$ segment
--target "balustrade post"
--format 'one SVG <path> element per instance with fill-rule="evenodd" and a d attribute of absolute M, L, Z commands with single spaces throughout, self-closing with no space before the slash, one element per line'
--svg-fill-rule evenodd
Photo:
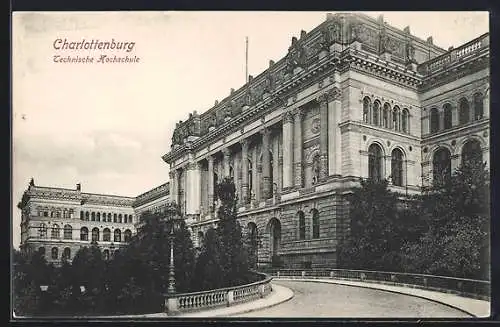
<path fill-rule="evenodd" d="M 234 290 L 230 290 L 229 292 L 228 290 L 227 297 L 227 306 L 231 306 L 234 302 Z"/>

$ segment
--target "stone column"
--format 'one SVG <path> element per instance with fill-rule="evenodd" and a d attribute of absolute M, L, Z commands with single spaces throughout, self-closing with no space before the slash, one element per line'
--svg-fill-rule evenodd
<path fill-rule="evenodd" d="M 169 176 L 170 180 L 169 183 L 170 201 L 172 201 L 178 203 L 177 194 L 178 193 L 177 186 L 177 174 L 175 169 L 174 169 L 169 172 Z"/>
<path fill-rule="evenodd" d="M 319 178 L 321 182 L 327 179 L 328 173 L 328 101 L 326 93 L 322 93 L 316 99 L 319 104 L 320 114 L 320 165 Z"/>
<path fill-rule="evenodd" d="M 270 161 L 270 136 L 271 132 L 268 128 L 264 128 L 261 132 L 262 136 L 262 165 L 263 189 L 262 187 L 263 193 L 263 199 L 265 200 L 270 198 L 271 193 L 270 168 L 271 170 Z"/>
<path fill-rule="evenodd" d="M 241 161 L 242 167 L 242 202 L 243 204 L 247 204 L 249 200 L 249 196 L 248 192 L 249 188 L 248 179 L 248 153 L 249 143 L 248 139 L 244 139 L 240 141 L 240 143 L 242 147 L 242 163 Z"/>
<path fill-rule="evenodd" d="M 213 212 L 214 206 L 214 159 L 211 155 L 207 157 L 208 165 L 208 201 L 209 213 Z"/>
<path fill-rule="evenodd" d="M 283 188 L 287 188 L 294 185 L 293 178 L 293 141 L 293 117 L 292 112 L 288 111 L 283 114 L 283 131 L 282 135 L 283 141 Z"/>
<path fill-rule="evenodd" d="M 294 112 L 294 144 L 293 142 L 294 150 L 294 168 L 295 184 L 294 182 L 295 187 L 302 188 L 303 184 L 303 180 L 302 171 L 303 167 L 302 160 L 303 145 L 302 136 L 302 124 L 303 112 L 301 108 L 297 108 Z"/>
<path fill-rule="evenodd" d="M 222 150 L 223 154 L 223 176 L 225 177 L 229 177 L 230 173 L 230 160 L 231 152 L 229 148 L 226 148 Z"/>
<path fill-rule="evenodd" d="M 186 203 L 186 214 L 191 215 L 199 214 L 199 212 L 201 201 L 201 181 L 200 174 L 201 168 L 199 162 L 189 162 L 186 167 L 186 181 L 185 185 Z"/>
<path fill-rule="evenodd" d="M 341 132 L 339 126 L 341 119 L 341 90 L 335 87 L 327 92 L 328 108 L 328 158 L 329 156 L 328 165 L 328 175 L 341 175 Z"/>

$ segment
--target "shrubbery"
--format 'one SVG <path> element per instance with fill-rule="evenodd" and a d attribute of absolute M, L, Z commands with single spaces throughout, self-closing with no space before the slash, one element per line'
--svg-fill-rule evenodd
<path fill-rule="evenodd" d="M 393 193 L 387 187 L 387 182 L 363 181 L 361 187 L 354 191 L 349 200 L 351 204 L 350 215 L 350 235 L 339 245 L 339 263 L 342 268 L 407 272 L 450 276 L 462 278 L 489 279 L 489 226 L 490 212 L 488 174 L 484 164 L 471 162 L 457 169 L 450 178 L 445 178 L 424 191 L 421 196 L 415 196 L 403 201 L 397 197 L 406 198 L 402 195 Z"/>

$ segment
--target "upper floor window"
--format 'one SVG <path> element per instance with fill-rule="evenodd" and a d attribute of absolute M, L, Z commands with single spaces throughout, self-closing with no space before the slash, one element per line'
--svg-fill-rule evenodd
<path fill-rule="evenodd" d="M 369 123 L 370 121 L 369 119 L 370 115 L 370 111 L 371 101 L 369 97 L 365 97 L 363 100 L 363 120 L 365 123 Z"/>
<path fill-rule="evenodd" d="M 105 228 L 103 231 L 103 241 L 107 242 L 111 241 L 111 233 L 109 228 Z"/>
<path fill-rule="evenodd" d="M 451 105 L 447 103 L 443 106 L 444 122 L 444 129 L 450 129 L 452 126 L 452 110 Z"/>
<path fill-rule="evenodd" d="M 42 222 L 39 226 L 38 230 L 38 234 L 39 238 L 46 238 L 47 236 L 47 228 L 45 224 L 43 223 Z"/>
<path fill-rule="evenodd" d="M 407 133 L 409 133 L 409 119 L 410 117 L 408 109 L 404 108 L 402 112 L 402 121 L 401 119 L 402 124 L 401 128 L 402 132 Z"/>
<path fill-rule="evenodd" d="M 437 108 L 432 108 L 430 111 L 430 131 L 431 133 L 435 133 L 439 131 L 439 113 Z"/>
<path fill-rule="evenodd" d="M 59 259 L 58 258 L 58 249 L 57 247 L 53 247 L 51 250 L 51 258 L 55 260 Z"/>
<path fill-rule="evenodd" d="M 470 118 L 470 112 L 469 103 L 466 98 L 462 98 L 459 103 L 459 123 L 461 124 L 465 124 L 469 122 Z"/>
<path fill-rule="evenodd" d="M 313 185 L 317 183 L 318 183 L 320 175 L 320 159 L 319 155 L 315 155 L 317 156 L 314 156 L 312 164 L 312 183 Z"/>
<path fill-rule="evenodd" d="M 54 224 L 51 231 L 51 238 L 52 238 L 56 239 L 60 237 L 60 230 L 58 225 L 56 224 Z"/>
<path fill-rule="evenodd" d="M 390 105 L 387 103 L 384 104 L 384 105 L 382 117 L 382 124 L 384 128 L 389 128 L 389 119 Z"/>
<path fill-rule="evenodd" d="M 130 242 L 132 234 L 132 232 L 128 229 L 126 229 L 124 233 L 124 242 Z"/>
<path fill-rule="evenodd" d="M 483 118 L 484 111 L 483 104 L 483 98 L 482 94 L 478 93 L 477 93 L 475 94 L 474 95 L 474 118 L 475 120 L 479 120 Z"/>
<path fill-rule="evenodd" d="M 99 240 L 99 229 L 96 227 L 92 229 L 92 241 L 98 242 Z"/>
<path fill-rule="evenodd" d="M 115 229 L 114 232 L 114 242 L 121 242 L 121 231 L 119 229 Z"/>
<path fill-rule="evenodd" d="M 376 101 L 375 101 L 373 105 L 373 119 L 372 121 L 374 125 L 379 126 L 380 124 L 380 102 Z"/>
<path fill-rule="evenodd" d="M 83 241 L 88 241 L 88 228 L 84 227 L 82 227 L 80 231 L 80 240 Z"/>
<path fill-rule="evenodd" d="M 392 114 L 392 126 L 394 130 L 399 131 L 400 129 L 399 122 L 400 108 L 397 106 L 396 105 L 393 109 Z"/>
<path fill-rule="evenodd" d="M 368 162 L 369 172 L 369 177 L 370 179 L 379 180 L 382 178 L 382 157 L 383 159 L 382 151 L 379 145 L 375 144 L 371 144 L 368 151 L 369 159 L 368 157 L 369 163 Z"/>
<path fill-rule="evenodd" d="M 64 248 L 63 253 L 63 258 L 67 260 L 71 259 L 71 249 L 69 247 L 65 247 L 67 248 Z"/>
<path fill-rule="evenodd" d="M 70 225 L 65 225 L 64 228 L 64 239 L 72 239 L 72 226 Z"/>

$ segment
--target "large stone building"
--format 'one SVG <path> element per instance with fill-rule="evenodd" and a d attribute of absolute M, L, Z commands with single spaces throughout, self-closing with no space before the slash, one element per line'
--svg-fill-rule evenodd
<path fill-rule="evenodd" d="M 168 182 L 136 197 L 128 197 L 87 193 L 81 192 L 81 185 L 77 184 L 75 189 L 36 186 L 32 179 L 18 206 L 21 211 L 21 242 L 20 249 L 27 252 L 42 251 L 48 262 L 59 263 L 63 257 L 72 260 L 77 251 L 82 247 L 90 245 L 95 240 L 102 250 L 105 259 L 109 258 L 129 241 L 136 232 L 136 228 L 140 222 L 141 214 L 146 211 L 155 212 L 161 212 L 169 200 Z"/>
<path fill-rule="evenodd" d="M 308 33 L 303 30 L 298 38 L 293 37 L 287 55 L 278 62 L 270 61 L 269 68 L 256 77 L 249 77 L 249 82 L 202 114 L 193 112 L 186 121 L 180 121 L 173 132 L 171 150 L 162 157 L 170 166 L 170 198 L 179 203 L 189 222 L 194 238 L 199 240 L 208 227 L 215 225 L 215 185 L 225 176 L 233 177 L 237 190 L 239 222 L 250 233 L 261 236 L 258 259 L 260 265 L 269 265 L 277 257 L 289 267 L 336 266 L 336 246 L 348 229 L 348 206 L 344 196 L 359 184 L 359 178 L 388 178 L 391 189 L 404 195 L 418 192 L 433 179 L 452 172 L 460 163 L 461 158 L 478 158 L 489 163 L 489 34 L 483 35 L 457 48 L 443 49 L 433 43 L 432 37 L 423 40 L 411 34 L 409 27 L 401 30 L 388 25 L 381 16 L 377 20 L 361 14 L 328 14 L 325 21 Z"/>

